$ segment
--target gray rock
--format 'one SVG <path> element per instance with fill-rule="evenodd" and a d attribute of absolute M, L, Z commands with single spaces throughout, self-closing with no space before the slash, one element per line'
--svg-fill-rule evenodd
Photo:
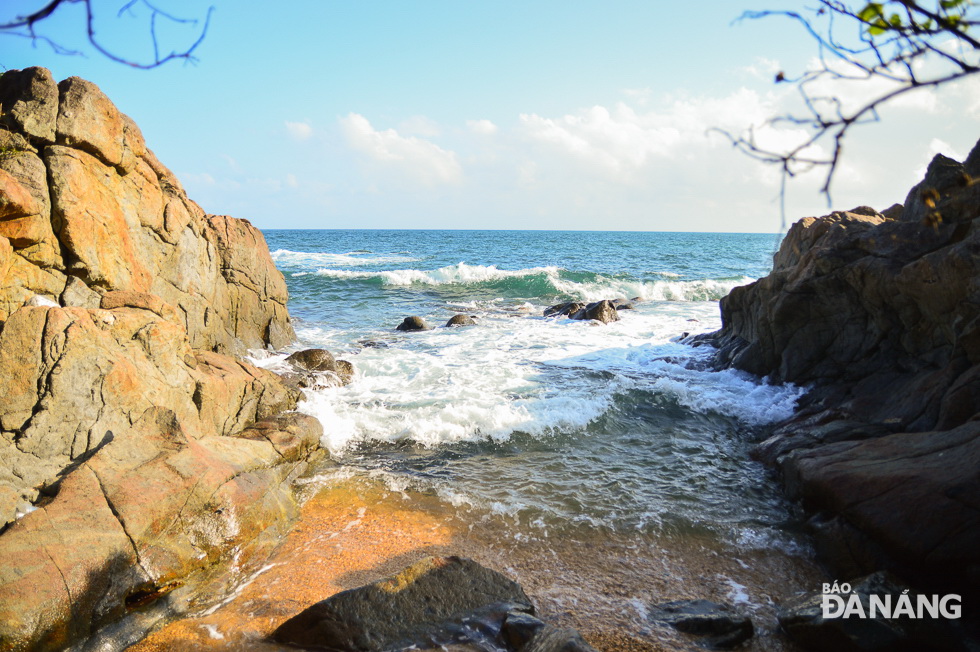
<path fill-rule="evenodd" d="M 566 316 L 571 319 L 580 320 L 594 320 L 606 323 L 620 320 L 617 310 L 612 301 L 605 300 L 591 303 L 577 302 L 569 302 L 552 306 L 546 309 L 543 313 L 545 317 L 558 316 Z"/>
<path fill-rule="evenodd" d="M 460 643 L 460 637 L 466 638 L 465 623 L 471 623 L 469 629 L 476 632 L 487 627 L 498 632 L 508 614 L 515 612 L 534 613 L 533 605 L 517 583 L 468 559 L 456 557 L 437 558 L 427 557 L 393 576 L 369 585 L 339 593 L 308 608 L 279 626 L 271 636 L 277 642 L 315 649 L 354 650 L 365 652 L 399 649 L 415 645 L 424 648 L 449 642 Z"/>
<path fill-rule="evenodd" d="M 55 131 L 58 108 L 58 89 L 49 70 L 37 67 L 33 67 L 20 70 L 11 70 L 0 76 L 0 105 L 4 106 L 3 119 L 4 123 L 16 130 L 23 131 L 28 137 L 52 143 L 55 139 Z"/>
<path fill-rule="evenodd" d="M 731 649 L 738 646 L 753 636 L 754 629 L 750 618 L 738 614 L 728 605 L 724 605 L 705 600 L 680 600 L 651 606 L 648 613 L 649 620 L 662 625 L 668 625 L 684 633 L 699 637 L 700 644 L 711 649 Z"/>

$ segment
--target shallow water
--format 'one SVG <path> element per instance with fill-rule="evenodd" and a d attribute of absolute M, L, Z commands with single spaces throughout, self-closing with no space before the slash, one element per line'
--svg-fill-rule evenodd
<path fill-rule="evenodd" d="M 776 237 L 763 235 L 550 232 L 381 231 L 271 231 L 266 233 L 273 257 L 287 278 L 300 341 L 295 348 L 324 347 L 353 362 L 358 373 L 350 386 L 308 392 L 299 409 L 319 417 L 326 429 L 322 443 L 335 461 L 357 473 L 384 480 L 391 489 L 430 493 L 477 519 L 486 513 L 519 530 L 542 535 L 594 530 L 622 533 L 703 532 L 745 545 L 796 545 L 791 514 L 759 465 L 747 459 L 747 447 L 772 422 L 788 416 L 803 389 L 773 385 L 737 371 L 712 372 L 706 365 L 710 351 L 677 343 L 680 335 L 718 328 L 718 299 L 732 287 L 766 273 Z M 620 310 L 621 320 L 607 325 L 541 316 L 543 308 L 560 301 L 641 297 L 634 310 Z M 476 316 L 479 325 L 403 334 L 392 329 L 407 315 L 418 315 L 437 326 L 459 311 Z M 256 359 L 263 367 L 286 369 L 282 355 Z"/>
<path fill-rule="evenodd" d="M 768 425 L 789 415 L 804 388 L 772 385 L 742 372 L 709 370 L 710 350 L 680 344 L 680 336 L 719 328 L 718 302 L 731 288 L 768 273 L 777 236 L 718 234 L 430 231 L 267 231 L 266 236 L 276 264 L 285 273 L 299 342 L 289 350 L 322 347 L 355 364 L 355 380 L 346 387 L 307 391 L 300 409 L 321 419 L 329 460 L 306 482 L 311 501 L 297 532 L 264 565 L 234 570 L 227 582 L 281 606 L 263 621 L 233 592 L 227 606 L 186 622 L 187 632 L 250 631 L 251 640 L 267 634 L 274 622 L 335 591 L 375 579 L 426 553 L 465 554 L 520 580 L 546 617 L 578 628 L 603 649 L 676 649 L 690 642 L 652 627 L 644 618 L 647 604 L 681 598 L 706 598 L 731 602 L 756 616 L 759 631 L 751 649 L 784 649 L 775 631 L 774 603 L 796 592 L 815 589 L 821 579 L 793 509 L 766 470 L 747 456 L 752 442 L 765 435 Z M 544 308 L 560 301 L 643 298 L 611 325 L 541 317 Z M 405 316 L 418 314 L 437 327 L 459 312 L 476 316 L 476 326 L 403 334 L 393 329 Z M 357 570 L 303 587 L 303 564 L 315 569 L 345 564 Z M 257 365 L 284 371 L 286 353 L 254 353 Z M 291 539 L 308 535 L 331 546 L 293 554 Z M 356 504 L 360 517 L 342 521 Z"/>

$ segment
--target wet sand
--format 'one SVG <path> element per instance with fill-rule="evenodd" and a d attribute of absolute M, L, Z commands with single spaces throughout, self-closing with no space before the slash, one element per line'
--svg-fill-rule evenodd
<path fill-rule="evenodd" d="M 508 527 L 495 517 L 464 520 L 456 509 L 431 496 L 402 494 L 387 490 L 380 482 L 364 479 L 349 479 L 306 487 L 309 494 L 298 523 L 272 555 L 245 568 L 232 568 L 197 590 L 197 615 L 172 622 L 129 649 L 135 652 L 201 650 L 292 650 L 265 640 L 279 624 L 321 599 L 391 574 L 428 554 L 468 556 L 517 580 L 536 604 L 539 616 L 555 624 L 577 628 L 590 643 L 602 651 L 699 650 L 691 638 L 650 626 L 645 617 L 646 604 L 700 598 L 731 602 L 754 618 L 757 634 L 743 649 L 769 652 L 792 649 L 776 631 L 775 604 L 798 591 L 811 591 L 825 578 L 808 559 L 777 550 L 737 549 L 706 536 L 689 535 L 658 539 L 591 534 L 587 537 L 543 537 Z M 234 575 L 236 589 L 226 596 L 219 593 L 229 582 L 228 574 Z"/>

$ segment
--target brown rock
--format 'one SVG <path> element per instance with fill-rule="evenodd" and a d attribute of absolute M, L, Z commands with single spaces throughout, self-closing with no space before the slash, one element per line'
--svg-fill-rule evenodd
<path fill-rule="evenodd" d="M 32 138 L 51 143 L 55 140 L 55 130 L 58 111 L 58 89 L 51 74 L 46 68 L 32 67 L 21 70 L 10 70 L 0 76 L 0 104 L 4 109 L 2 122 L 14 130 L 22 132 Z"/>
<path fill-rule="evenodd" d="M 58 84 L 59 100 L 57 127 L 57 137 L 59 143 L 86 151 L 109 166 L 120 166 L 123 158 L 123 121 L 120 112 L 95 84 L 77 77 L 71 77 Z"/>
<path fill-rule="evenodd" d="M 105 310 L 112 310 L 117 308 L 128 307 L 149 311 L 163 318 L 178 324 L 183 323 L 176 309 L 164 301 L 157 295 L 139 292 L 116 290 L 104 293 L 101 297 L 100 307 Z"/>
<path fill-rule="evenodd" d="M 294 408 L 300 394 L 274 374 L 223 354 L 288 343 L 292 337 L 284 278 L 275 268 L 260 232 L 245 221 L 205 215 L 146 147 L 139 129 L 90 83 L 73 78 L 62 83 L 60 103 L 49 72 L 37 69 L 0 75 L 1 130 L 0 183 L 0 506 L 0 625 L 0 649 L 64 649 L 135 605 L 142 605 L 178 585 L 186 575 L 221 560 L 231 548 L 247 558 L 261 534 L 286 524 L 297 513 L 291 481 L 315 452 L 322 431 L 317 420 L 298 414 L 275 416 Z M 39 509 L 9 522 L 33 502 Z"/>
<path fill-rule="evenodd" d="M 432 327 L 422 318 L 418 316 L 411 316 L 405 318 L 402 323 L 397 326 L 395 330 L 409 332 L 431 330 Z"/>
<path fill-rule="evenodd" d="M 605 324 L 611 322 L 620 320 L 616 307 L 609 300 L 604 300 L 597 302 L 588 304 L 584 311 L 584 316 L 580 318 L 599 321 Z"/>
<path fill-rule="evenodd" d="M 445 327 L 454 327 L 475 325 L 476 321 L 472 316 L 460 314 L 457 314 L 450 318 L 445 325 Z"/>
<path fill-rule="evenodd" d="M 7 220 L 35 214 L 41 211 L 30 194 L 17 180 L 4 170 L 0 169 L 0 220 Z M 4 223 L 0 222 L 0 228 Z"/>
<path fill-rule="evenodd" d="M 292 354 L 286 358 L 286 362 L 302 370 L 314 372 L 321 371 L 328 371 L 332 372 L 336 371 L 337 364 L 332 354 L 328 351 L 324 349 L 306 349 Z"/>

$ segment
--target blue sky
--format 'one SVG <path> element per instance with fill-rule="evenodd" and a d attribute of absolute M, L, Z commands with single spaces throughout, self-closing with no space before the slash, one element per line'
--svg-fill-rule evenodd
<path fill-rule="evenodd" d="M 712 126 L 738 130 L 792 106 L 793 89 L 772 83 L 775 70 L 802 71 L 816 51 L 799 26 L 777 18 L 732 24 L 744 9 L 799 8 L 803 3 L 710 1 L 695 3 L 554 1 L 490 2 L 326 0 L 270 3 L 184 0 L 159 3 L 178 16 L 199 17 L 214 3 L 210 29 L 193 66 L 175 62 L 150 71 L 132 70 L 89 52 L 85 57 L 54 55 L 46 45 L 0 36 L 0 65 L 10 69 L 42 64 L 60 80 L 73 74 L 93 81 L 141 126 L 149 145 L 207 211 L 247 218 L 262 228 L 510 228 L 773 232 L 781 229 L 776 172 L 732 150 L 720 137 L 705 133 Z M 927 91 L 884 111 L 882 123 L 863 127 L 849 138 L 846 162 L 833 189 L 835 210 L 866 203 L 881 209 L 901 200 L 934 152 L 963 157 L 980 135 L 980 87 L 972 81 L 938 93 Z M 94 0 L 99 32 L 121 53 L 136 59 L 147 55 L 145 12 L 115 20 L 119 0 Z M 829 212 L 815 175 L 791 183 L 787 211 L 790 219 Z M 78 6 L 64 8 L 40 30 L 63 45 L 86 50 Z M 164 47 L 177 47 L 194 35 L 173 30 L 160 35 Z M 6 15 L 28 12 L 43 2 L 5 2 Z M 859 98 L 867 88 L 840 89 Z"/>

